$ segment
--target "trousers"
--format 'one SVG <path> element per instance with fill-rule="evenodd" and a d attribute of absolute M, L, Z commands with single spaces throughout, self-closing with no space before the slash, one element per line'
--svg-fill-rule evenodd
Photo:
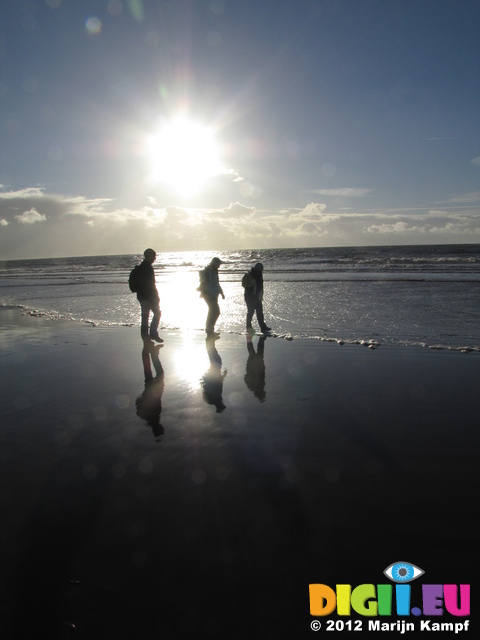
<path fill-rule="evenodd" d="M 220 308 L 218 302 L 218 296 L 209 296 L 205 295 L 204 299 L 208 307 L 208 310 L 205 329 L 208 334 L 214 332 L 216 322 L 220 314 Z"/>
<path fill-rule="evenodd" d="M 141 299 L 139 301 L 141 308 L 141 334 L 142 338 L 147 337 L 149 335 L 157 335 L 161 314 L 159 306 L 159 300 Z M 149 321 L 150 311 L 153 315 L 149 326 Z"/>
<path fill-rule="evenodd" d="M 263 307 L 262 300 L 256 297 L 249 297 L 245 296 L 245 301 L 247 306 L 246 327 L 251 329 L 253 316 L 256 313 L 258 323 L 261 331 L 265 331 L 266 325 L 264 318 Z"/>

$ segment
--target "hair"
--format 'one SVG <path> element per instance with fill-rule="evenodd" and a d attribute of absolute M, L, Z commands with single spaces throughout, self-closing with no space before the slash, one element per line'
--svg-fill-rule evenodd
<path fill-rule="evenodd" d="M 153 249 L 149 248 L 148 248 L 144 251 L 144 255 L 143 253 L 145 259 L 149 260 L 156 257 L 156 253 Z"/>

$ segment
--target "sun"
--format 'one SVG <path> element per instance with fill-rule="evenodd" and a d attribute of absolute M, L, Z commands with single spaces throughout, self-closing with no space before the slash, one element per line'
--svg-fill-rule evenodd
<path fill-rule="evenodd" d="M 148 141 L 149 154 L 151 159 L 152 173 L 154 181 L 162 183 L 174 190 L 180 195 L 187 196 L 196 194 L 207 182 L 211 178 L 223 172 L 219 156 L 219 152 L 213 129 L 186 117 L 178 117 L 164 124 Z"/>

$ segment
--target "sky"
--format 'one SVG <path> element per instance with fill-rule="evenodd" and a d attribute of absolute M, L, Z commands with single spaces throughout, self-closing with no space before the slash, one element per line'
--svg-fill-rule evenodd
<path fill-rule="evenodd" d="M 0 259 L 136 253 L 151 245 L 156 251 L 213 250 L 278 247 L 389 245 L 480 242 L 480 3 L 476 0 L 2 0 L 0 8 Z"/>

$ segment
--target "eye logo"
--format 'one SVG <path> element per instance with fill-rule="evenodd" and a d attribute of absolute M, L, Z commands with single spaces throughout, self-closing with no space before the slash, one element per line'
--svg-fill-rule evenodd
<path fill-rule="evenodd" d="M 392 564 L 384 570 L 384 574 L 392 581 L 398 583 L 408 583 L 424 574 L 424 571 L 418 567 L 408 562 L 400 562 L 400 561 Z"/>

